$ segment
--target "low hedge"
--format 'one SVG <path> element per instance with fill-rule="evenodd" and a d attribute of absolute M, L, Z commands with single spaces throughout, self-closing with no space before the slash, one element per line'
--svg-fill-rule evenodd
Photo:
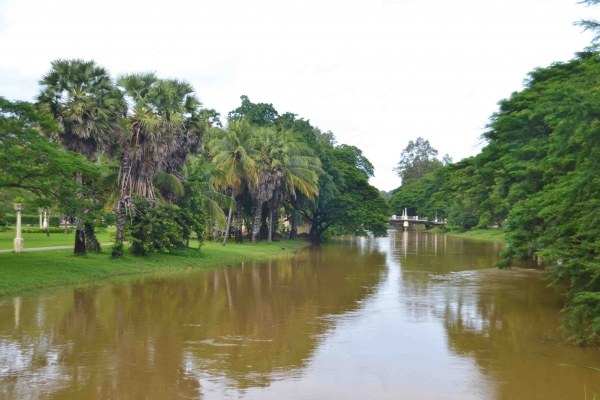
<path fill-rule="evenodd" d="M 22 226 L 23 225 L 39 226 L 39 214 L 37 215 L 26 214 L 22 214 L 21 218 L 22 222 Z M 52 227 L 59 227 L 61 222 L 62 218 L 58 216 L 50 216 L 49 221 L 49 225 Z M 16 215 L 10 215 L 5 217 L 5 218 L 9 225 L 16 225 Z"/>
<path fill-rule="evenodd" d="M 46 233 L 46 229 L 44 228 L 30 227 L 23 227 L 22 230 L 23 233 Z M 65 233 L 64 228 L 60 227 L 53 227 L 49 228 L 49 233 Z M 67 229 L 69 233 L 73 231 L 72 227 Z"/>

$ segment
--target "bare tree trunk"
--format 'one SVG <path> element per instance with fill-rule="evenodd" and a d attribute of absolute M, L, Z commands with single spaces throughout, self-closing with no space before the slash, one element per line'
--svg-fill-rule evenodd
<path fill-rule="evenodd" d="M 243 217 L 242 204 L 241 199 L 237 199 L 236 204 L 236 218 L 237 222 L 236 239 L 235 241 L 238 243 L 243 243 L 242 226 Z"/>
<path fill-rule="evenodd" d="M 227 226 L 222 245 L 225 246 L 228 237 L 230 232 L 232 218 L 233 212 L 233 204 L 232 204 L 229 209 L 227 224 Z M 235 189 L 233 189 L 232 192 L 231 198 L 234 203 L 235 201 Z"/>

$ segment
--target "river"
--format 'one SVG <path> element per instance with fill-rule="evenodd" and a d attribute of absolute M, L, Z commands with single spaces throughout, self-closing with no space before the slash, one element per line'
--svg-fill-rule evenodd
<path fill-rule="evenodd" d="M 503 245 L 425 232 L 390 231 L 389 238 L 346 238 L 290 258 L 189 273 L 184 276 L 144 278 L 87 289 L 67 289 L 0 299 L 0 398 L 5 399 L 486 399 L 584 399 L 584 384 L 589 396 L 600 391 L 600 372 L 558 365 L 569 364 L 600 367 L 600 351 L 564 345 L 557 329 L 563 297 L 559 288 L 549 288 L 543 273 L 532 264 L 501 271 L 491 268 Z"/>

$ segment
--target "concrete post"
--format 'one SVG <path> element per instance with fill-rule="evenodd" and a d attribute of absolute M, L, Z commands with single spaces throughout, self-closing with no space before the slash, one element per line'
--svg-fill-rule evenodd
<path fill-rule="evenodd" d="M 14 207 L 17 212 L 16 238 L 14 240 L 14 251 L 17 253 L 23 252 L 24 243 L 24 239 L 22 237 L 22 232 L 21 213 L 24 208 L 24 204 L 18 203 L 14 203 Z"/>
<path fill-rule="evenodd" d="M 49 221 L 48 220 L 48 214 L 50 214 L 46 211 L 44 211 L 43 228 L 47 228 L 48 226 Z"/>
<path fill-rule="evenodd" d="M 42 229 L 43 227 L 43 211 L 41 210 L 39 210 L 39 228 Z"/>
<path fill-rule="evenodd" d="M 409 225 L 409 224 L 408 220 L 405 220 L 403 224 L 403 231 L 408 231 Z"/>

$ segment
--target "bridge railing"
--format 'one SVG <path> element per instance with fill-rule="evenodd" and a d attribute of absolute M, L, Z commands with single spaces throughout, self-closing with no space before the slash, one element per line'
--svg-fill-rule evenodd
<path fill-rule="evenodd" d="M 428 222 L 428 218 L 426 217 L 410 216 L 400 215 L 402 216 L 392 215 L 392 220 L 407 221 L 421 221 Z M 431 222 L 435 223 L 446 224 L 448 220 L 444 219 L 437 219 Z"/>

